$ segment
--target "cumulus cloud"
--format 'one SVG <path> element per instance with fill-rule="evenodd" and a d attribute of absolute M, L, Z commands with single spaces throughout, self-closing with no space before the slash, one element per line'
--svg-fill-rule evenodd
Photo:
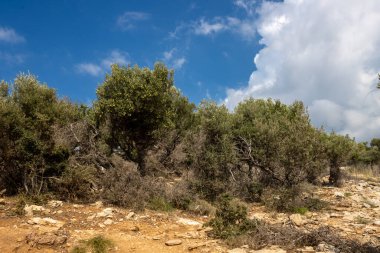
<path fill-rule="evenodd" d="M 249 78 L 248 86 L 237 89 L 228 89 L 224 103 L 231 109 L 241 100 L 249 97 L 260 98 L 272 97 L 290 103 L 296 100 L 302 100 L 308 107 L 313 123 L 318 126 L 323 125 L 328 129 L 333 129 L 341 133 L 347 133 L 362 141 L 379 135 L 380 123 L 380 92 L 376 91 L 377 74 L 380 70 L 380 33 L 378 27 L 380 20 L 380 1 L 376 0 L 357 1 L 353 0 L 324 0 L 316 1 L 294 0 L 286 0 L 282 2 L 263 2 L 258 12 L 257 32 L 261 35 L 263 48 L 254 58 L 256 69 Z"/>
<path fill-rule="evenodd" d="M 137 22 L 148 20 L 150 18 L 150 14 L 143 12 L 125 12 L 120 16 L 118 17 L 116 22 L 117 26 L 124 30 L 129 30 L 133 29 L 136 25 Z"/>
<path fill-rule="evenodd" d="M 109 55 L 108 55 L 98 63 L 88 63 L 90 62 L 77 64 L 75 67 L 78 72 L 84 74 L 86 74 L 94 76 L 99 76 L 103 74 L 108 70 L 109 70 L 112 64 L 127 65 L 130 63 L 128 53 L 118 50 L 112 50 Z"/>
<path fill-rule="evenodd" d="M 18 43 L 25 42 L 25 38 L 18 34 L 17 34 L 15 30 L 10 28 L 2 27 L 0 27 L 0 42 L 3 41 L 3 42 L 12 43 Z"/>

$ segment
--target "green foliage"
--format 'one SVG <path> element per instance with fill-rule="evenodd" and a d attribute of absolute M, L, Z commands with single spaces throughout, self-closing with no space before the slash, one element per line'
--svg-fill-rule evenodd
<path fill-rule="evenodd" d="M 88 252 L 89 249 L 91 253 L 104 253 L 108 252 L 114 247 L 114 243 L 110 240 L 106 238 L 101 235 L 99 235 L 90 239 L 81 241 L 79 245 L 75 246 L 71 251 L 71 253 L 84 253 Z"/>
<path fill-rule="evenodd" d="M 228 186 L 230 178 L 236 168 L 237 158 L 231 129 L 232 123 L 230 114 L 225 106 L 218 106 L 216 103 L 203 101 L 199 107 L 197 116 L 200 124 L 191 137 L 186 151 L 189 164 L 194 170 L 196 176 L 195 187 L 202 197 L 211 200 L 215 200 L 218 195 L 225 192 Z"/>
<path fill-rule="evenodd" d="M 294 213 L 298 213 L 302 215 L 304 215 L 309 211 L 307 207 L 297 207 L 294 209 Z"/>
<path fill-rule="evenodd" d="M 234 121 L 234 137 L 239 155 L 239 159 L 248 166 L 249 177 L 252 178 L 254 169 L 259 169 L 263 174 L 262 182 L 279 184 L 288 187 L 298 184 L 306 179 L 313 182 L 320 173 L 324 167 L 326 161 L 324 156 L 323 147 L 320 143 L 320 132 L 311 126 L 306 110 L 301 102 L 296 102 L 288 106 L 278 101 L 249 99 L 239 104 L 235 110 Z"/>
<path fill-rule="evenodd" d="M 247 218 L 247 207 L 240 203 L 235 201 L 231 197 L 224 195 L 219 198 L 215 217 L 206 224 L 206 226 L 210 226 L 213 228 L 212 232 L 212 236 L 218 238 L 227 239 L 231 237 L 235 237 L 246 233 L 256 227 L 258 221 L 252 221 Z"/>
<path fill-rule="evenodd" d="M 9 95 L 4 87 L 9 85 L 2 83 L 3 96 L 0 99 L 0 127 L 3 131 L 0 135 L 0 167 L 1 174 L 0 179 L 0 187 L 7 189 L 7 194 L 13 194 L 22 191 L 29 195 L 38 195 L 49 187 L 50 182 L 49 178 L 59 177 L 65 170 L 69 156 L 69 150 L 63 147 L 56 146 L 53 136 L 54 130 L 54 126 L 66 124 L 75 118 L 79 118 L 79 111 L 77 114 L 73 109 L 78 107 L 69 103 L 58 99 L 54 90 L 41 83 L 32 75 L 21 74 L 16 78 Z"/>
<path fill-rule="evenodd" d="M 168 70 L 163 64 L 157 63 L 152 70 L 147 68 L 131 67 L 122 67 L 115 65 L 112 66 L 111 74 L 107 74 L 104 83 L 98 88 L 97 93 L 98 99 L 95 104 L 95 115 L 99 124 L 104 125 L 108 125 L 108 141 L 112 148 L 116 148 L 120 147 L 125 153 L 128 158 L 138 163 L 141 174 L 145 176 L 145 158 L 147 149 L 157 142 L 160 131 L 168 125 L 170 116 L 172 114 L 173 72 Z"/>
<path fill-rule="evenodd" d="M 355 149 L 355 144 L 354 140 L 349 137 L 348 135 L 344 136 L 339 135 L 334 132 L 328 135 L 325 135 L 325 143 L 327 150 L 327 156 L 329 161 L 330 169 L 330 176 L 329 180 L 331 184 L 336 185 L 340 185 L 341 175 L 340 167 L 348 164 L 351 160 L 353 156 Z"/>
<path fill-rule="evenodd" d="M 163 211 L 168 212 L 175 210 L 174 209 L 171 203 L 166 200 L 166 199 L 162 197 L 154 196 L 150 201 L 148 205 L 149 208 L 153 210 L 159 211 Z"/>

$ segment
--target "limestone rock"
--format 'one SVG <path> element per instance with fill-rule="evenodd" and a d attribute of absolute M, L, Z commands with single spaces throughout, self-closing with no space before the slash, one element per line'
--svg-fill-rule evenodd
<path fill-rule="evenodd" d="M 193 226 L 199 226 L 203 224 L 197 221 L 192 220 L 184 218 L 179 218 L 177 221 L 177 223 L 184 225 Z"/>
<path fill-rule="evenodd" d="M 297 226 L 301 226 L 307 222 L 302 218 L 303 217 L 299 214 L 293 214 L 289 216 L 289 218 L 292 222 L 294 224 Z"/>
<path fill-rule="evenodd" d="M 48 206 L 52 207 L 53 208 L 57 208 L 63 206 L 63 202 L 61 201 L 56 200 L 52 200 L 48 202 Z"/>
<path fill-rule="evenodd" d="M 25 213 L 25 214 L 27 217 L 31 217 L 33 216 L 35 212 L 40 212 L 45 211 L 45 208 L 43 206 L 33 205 L 25 205 L 24 209 Z"/>
<path fill-rule="evenodd" d="M 182 240 L 178 239 L 172 239 L 174 240 L 169 240 L 165 242 L 165 245 L 168 246 L 174 246 L 182 244 Z"/>
<path fill-rule="evenodd" d="M 106 208 L 101 211 L 102 212 L 97 213 L 96 217 L 101 217 L 112 218 L 113 216 L 114 209 L 112 208 Z"/>

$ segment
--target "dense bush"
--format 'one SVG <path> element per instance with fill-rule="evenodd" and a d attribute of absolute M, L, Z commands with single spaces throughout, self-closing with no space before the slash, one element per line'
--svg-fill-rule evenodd
<path fill-rule="evenodd" d="M 199 122 L 198 128 L 194 130 L 187 145 L 187 159 L 189 164 L 193 170 L 195 175 L 194 186 L 201 195 L 203 197 L 210 200 L 215 200 L 219 195 L 228 191 L 229 183 L 230 180 L 236 180 L 233 175 L 238 162 L 232 134 L 232 119 L 228 109 L 224 106 L 219 106 L 212 102 L 203 101 L 199 107 L 197 114 Z"/>
<path fill-rule="evenodd" d="M 326 161 L 323 150 L 323 146 L 320 141 L 319 131 L 311 126 L 307 113 L 302 103 L 296 102 L 288 106 L 279 101 L 267 100 L 259 100 L 249 99 L 239 104 L 235 110 L 234 119 L 234 137 L 239 155 L 239 159 L 247 165 L 248 169 L 248 175 L 253 181 L 254 170 L 257 169 L 261 172 L 261 181 L 287 187 L 291 187 L 300 183 L 307 179 L 313 181 L 325 167 Z"/>
<path fill-rule="evenodd" d="M 155 65 L 153 71 L 147 68 L 131 67 L 121 67 L 113 64 L 111 74 L 107 74 L 104 82 L 97 90 L 98 99 L 94 106 L 96 118 L 99 125 L 108 125 L 107 141 L 111 148 L 120 148 L 124 153 L 126 158 L 138 163 L 140 174 L 146 175 L 145 159 L 148 151 L 157 141 L 162 130 L 168 126 L 170 116 L 173 112 L 173 102 L 172 95 L 174 91 L 173 80 L 173 72 L 167 69 L 164 65 L 159 63 Z"/>
<path fill-rule="evenodd" d="M 1 176 L 0 187 L 6 189 L 9 194 L 23 191 L 29 194 L 38 194 L 45 190 L 49 189 L 51 180 L 62 175 L 65 169 L 70 153 L 71 152 L 64 147 L 56 145 L 53 137 L 54 125 L 65 125 L 71 120 L 80 117 L 78 107 L 68 102 L 58 99 L 54 90 L 39 82 L 34 76 L 20 74 L 11 86 L 11 92 L 6 91 L 4 87 L 9 86 L 4 83 L 2 85 L 2 96 L 0 99 L 0 124 L 2 131 L 0 138 L 0 166 Z"/>

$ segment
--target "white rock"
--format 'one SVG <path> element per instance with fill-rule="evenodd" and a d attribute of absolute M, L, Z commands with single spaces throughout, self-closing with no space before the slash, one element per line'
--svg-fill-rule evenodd
<path fill-rule="evenodd" d="M 203 224 L 197 221 L 192 220 L 184 218 L 179 218 L 177 221 L 177 223 L 185 225 L 194 226 L 199 226 Z"/>
<path fill-rule="evenodd" d="M 133 212 L 129 212 L 126 217 L 126 219 L 131 219 L 134 215 L 135 217 L 135 213 Z"/>
<path fill-rule="evenodd" d="M 114 209 L 112 208 L 106 208 L 101 211 L 102 212 L 97 213 L 96 217 L 103 217 L 112 218 L 113 216 Z"/>
<path fill-rule="evenodd" d="M 335 192 L 334 191 L 334 196 L 338 198 L 342 198 L 345 197 L 344 193 L 342 192 L 337 192 L 339 191 Z"/>
<path fill-rule="evenodd" d="M 292 222 L 294 224 L 297 226 L 301 226 L 307 222 L 302 218 L 303 217 L 299 214 L 293 214 L 289 216 L 289 218 Z"/>
<path fill-rule="evenodd" d="M 103 224 L 105 225 L 109 225 L 113 224 L 113 221 L 110 219 L 108 219 L 104 221 Z"/>
<path fill-rule="evenodd" d="M 247 252 L 246 249 L 240 248 L 234 248 L 236 249 L 228 250 L 227 253 L 246 253 Z"/>
<path fill-rule="evenodd" d="M 56 200 L 52 200 L 48 202 L 48 205 L 53 208 L 55 208 L 63 206 L 63 202 L 61 201 Z"/>
<path fill-rule="evenodd" d="M 174 246 L 182 244 L 182 240 L 178 239 L 175 239 L 167 241 L 165 243 L 166 246 Z"/>
<path fill-rule="evenodd" d="M 33 205 L 25 205 L 24 210 L 26 214 L 24 214 L 28 217 L 32 217 L 35 211 L 36 212 L 40 212 L 45 211 L 45 208 L 41 206 Z"/>

